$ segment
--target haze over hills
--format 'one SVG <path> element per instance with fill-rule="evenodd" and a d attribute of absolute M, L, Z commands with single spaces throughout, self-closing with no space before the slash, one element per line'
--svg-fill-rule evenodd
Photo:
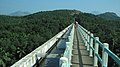
<path fill-rule="evenodd" d="M 92 11 L 91 13 L 95 15 L 101 14 L 101 12 L 97 11 Z"/>
<path fill-rule="evenodd" d="M 9 14 L 11 16 L 23 16 L 31 14 L 28 12 L 21 11 L 17 11 Z"/>
<path fill-rule="evenodd" d="M 120 20 L 120 18 L 117 14 L 113 12 L 109 12 L 101 13 L 98 11 L 92 11 L 91 13 L 98 16 L 99 17 L 100 17 L 107 20 Z M 30 14 L 30 12 L 20 11 L 15 11 L 17 12 L 10 13 L 9 16 L 25 16 Z M 75 10 L 77 11 L 71 14 L 71 15 L 74 14 L 78 14 L 82 11 Z"/>
<path fill-rule="evenodd" d="M 107 20 L 120 20 L 120 18 L 116 13 L 112 12 L 108 12 L 102 13 L 98 11 L 92 11 L 91 14 L 97 15 L 97 16 Z M 22 11 L 18 11 L 8 14 L 8 16 L 25 16 L 31 14 L 30 12 Z M 77 11 L 71 14 L 71 15 L 76 14 L 78 14 L 82 11 L 76 10 Z"/>

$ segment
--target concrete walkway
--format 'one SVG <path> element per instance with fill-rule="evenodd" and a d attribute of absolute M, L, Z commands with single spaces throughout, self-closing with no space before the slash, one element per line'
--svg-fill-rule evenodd
<path fill-rule="evenodd" d="M 73 47 L 72 54 L 71 67 L 94 67 L 93 64 L 93 57 L 89 57 L 89 52 L 87 51 L 85 45 L 84 47 L 84 43 L 82 39 L 82 38 L 78 32 L 78 30 L 75 30 L 74 41 Z"/>

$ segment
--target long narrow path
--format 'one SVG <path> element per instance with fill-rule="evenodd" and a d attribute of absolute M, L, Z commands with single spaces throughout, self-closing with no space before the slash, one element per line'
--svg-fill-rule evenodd
<path fill-rule="evenodd" d="M 84 43 L 80 34 L 76 28 L 75 32 L 74 39 L 73 47 L 72 54 L 71 67 L 93 67 L 93 58 L 91 57 L 89 57 L 89 52 L 87 51 L 85 45 L 84 47 Z"/>
<path fill-rule="evenodd" d="M 75 31 L 73 45 L 72 56 L 71 63 L 71 67 L 93 67 L 93 61 L 92 63 L 93 59 L 94 58 L 89 57 L 89 52 L 87 51 L 85 45 L 84 47 L 84 43 L 80 34 L 76 28 Z M 66 48 L 65 44 L 66 46 L 65 42 L 68 41 L 68 40 L 67 36 L 71 34 L 68 33 L 71 31 L 68 31 L 57 44 L 53 50 L 52 48 L 52 50 L 42 62 L 39 67 L 59 67 L 59 60 L 61 56 L 62 58 L 65 48 Z"/>

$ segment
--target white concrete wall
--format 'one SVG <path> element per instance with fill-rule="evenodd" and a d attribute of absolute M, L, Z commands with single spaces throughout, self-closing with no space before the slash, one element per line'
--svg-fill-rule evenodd
<path fill-rule="evenodd" d="M 58 39 L 59 38 L 69 29 L 69 27 L 73 26 L 71 25 L 73 24 L 70 25 L 62 31 L 49 40 L 43 44 L 39 47 L 37 48 L 33 51 L 21 59 L 10 67 L 31 67 L 36 63 L 36 59 L 38 58 L 39 59 L 44 55 L 45 55 L 48 50 L 53 46 Z M 39 57 L 35 57 L 37 56 L 35 55 L 39 55 Z M 43 54 L 43 55 L 42 56 L 42 54 Z"/>

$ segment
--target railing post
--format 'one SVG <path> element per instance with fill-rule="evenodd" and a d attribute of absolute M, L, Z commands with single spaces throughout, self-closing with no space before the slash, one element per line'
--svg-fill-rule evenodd
<path fill-rule="evenodd" d="M 88 37 L 87 42 L 89 43 L 90 39 L 89 41 L 90 37 L 91 36 L 87 35 Z M 87 45 L 87 49 L 89 52 L 89 45 L 88 43 Z M 88 33 L 89 34 L 90 34 L 89 30 Z"/>
<path fill-rule="evenodd" d="M 64 57 L 62 57 L 61 56 L 60 61 L 59 67 L 69 67 L 68 64 L 68 58 Z"/>
<path fill-rule="evenodd" d="M 98 54 L 99 46 L 99 45 L 96 41 L 97 39 L 99 42 L 99 37 L 95 37 L 95 47 L 94 58 L 94 66 L 97 67 L 98 67 L 98 59 L 96 55 L 95 54 Z"/>
<path fill-rule="evenodd" d="M 91 38 L 90 41 L 91 39 L 90 44 L 90 55 L 88 56 L 93 57 L 93 51 L 91 47 L 93 47 L 93 38 L 92 38 L 93 36 L 92 32 L 91 35 L 92 37 L 89 38 Z"/>
<path fill-rule="evenodd" d="M 88 35 L 87 37 L 87 33 L 85 33 L 85 37 L 87 40 Z M 87 46 L 87 41 L 85 39 L 85 46 Z"/>
<path fill-rule="evenodd" d="M 105 51 L 105 48 L 109 48 L 109 44 L 107 43 L 102 44 L 105 46 L 103 46 L 102 55 L 102 67 L 107 67 L 108 63 L 108 55 Z"/>
<path fill-rule="evenodd" d="M 84 35 L 85 34 L 83 30 L 81 28 L 81 33 L 83 34 L 82 37 L 84 42 L 85 42 Z"/>

